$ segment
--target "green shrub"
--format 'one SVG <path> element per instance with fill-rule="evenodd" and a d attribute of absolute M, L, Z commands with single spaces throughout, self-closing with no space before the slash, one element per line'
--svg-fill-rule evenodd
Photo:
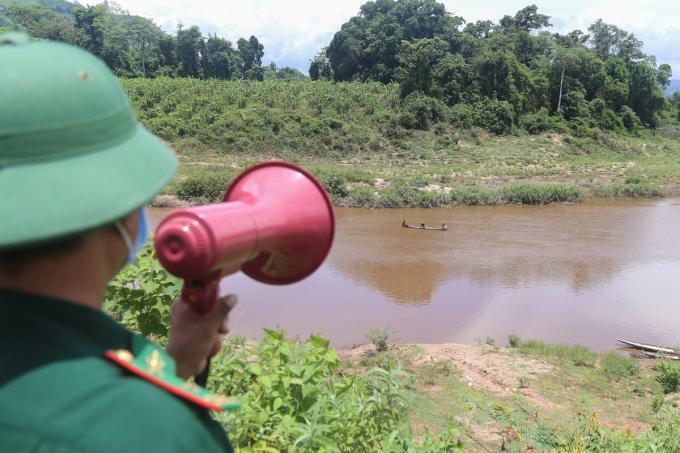
<path fill-rule="evenodd" d="M 615 352 L 606 352 L 600 356 L 600 365 L 605 376 L 610 380 L 618 380 L 639 374 L 640 368 L 638 360 L 628 357 L 627 357 Z"/>
<path fill-rule="evenodd" d="M 335 201 L 348 196 L 349 192 L 347 188 L 347 179 L 344 175 L 340 175 L 335 173 L 326 173 L 319 178 L 319 180 L 329 194 Z"/>
<path fill-rule="evenodd" d="M 487 130 L 495 134 L 500 135 L 506 134 L 510 132 L 514 124 L 514 111 L 510 103 L 505 101 L 491 100 L 485 100 L 475 104 L 475 125 Z"/>
<path fill-rule="evenodd" d="M 561 108 L 563 116 L 567 119 L 572 120 L 576 118 L 587 120 L 590 118 L 589 105 L 585 98 L 585 92 L 581 89 L 569 91 L 563 96 Z"/>
<path fill-rule="evenodd" d="M 348 191 L 347 199 L 349 206 L 354 207 L 367 208 L 375 206 L 375 197 L 373 188 L 365 185 L 357 185 L 353 187 Z"/>
<path fill-rule="evenodd" d="M 140 252 L 134 264 L 125 266 L 107 286 L 105 298 L 105 307 L 112 317 L 131 329 L 136 331 L 149 338 L 162 344 L 166 344 L 172 302 L 178 297 L 181 289 L 181 281 L 167 273 L 156 258 L 152 243 L 150 240 Z"/>
<path fill-rule="evenodd" d="M 460 103 L 451 107 L 450 112 L 450 121 L 453 126 L 459 129 L 464 129 L 466 130 L 474 126 L 475 122 L 475 111 L 473 107 L 469 105 Z"/>
<path fill-rule="evenodd" d="M 378 202 L 381 207 L 388 208 L 410 207 L 414 207 L 419 205 L 421 195 L 419 190 L 410 186 L 402 182 L 397 182 L 381 191 L 380 198 Z"/>
<path fill-rule="evenodd" d="M 473 186 L 474 187 L 460 188 L 455 188 L 449 192 L 449 196 L 450 202 L 454 204 L 473 205 L 490 205 L 497 204 L 500 200 L 498 193 L 491 190 Z"/>
<path fill-rule="evenodd" d="M 581 197 L 581 191 L 577 186 L 569 185 L 537 185 L 519 184 L 503 188 L 501 192 L 503 200 L 509 203 L 526 204 L 536 205 L 543 204 L 563 202 L 571 202 L 578 201 Z"/>
<path fill-rule="evenodd" d="M 520 118 L 520 126 L 531 134 L 539 134 L 551 130 L 552 124 L 552 120 L 546 109 L 544 107 L 535 113 L 525 115 Z"/>
<path fill-rule="evenodd" d="M 629 107 L 624 105 L 621 108 L 620 114 L 623 125 L 628 131 L 634 133 L 638 131 L 642 128 L 642 124 L 636 113 Z"/>
<path fill-rule="evenodd" d="M 508 338 L 508 343 L 510 347 L 514 348 L 518 348 L 521 343 L 521 339 L 519 336 L 515 335 L 510 335 Z"/>
<path fill-rule="evenodd" d="M 190 176 L 183 180 L 180 180 L 174 187 L 174 194 L 185 200 L 203 202 L 215 202 L 222 199 L 235 174 L 232 170 L 219 174 L 202 174 L 194 176 Z"/>
<path fill-rule="evenodd" d="M 623 126 L 621 119 L 611 109 L 607 108 L 603 99 L 599 98 L 595 98 L 590 103 L 588 107 L 593 125 L 599 128 L 609 130 L 620 130 Z"/>
<path fill-rule="evenodd" d="M 361 451 L 417 451 L 448 452 L 461 447 L 455 427 L 437 439 L 427 434 L 419 441 L 412 436 L 408 427 L 406 389 L 408 375 L 398 367 L 391 370 L 374 368 L 363 374 L 341 375 L 335 372 L 339 362 L 336 352 L 330 348 L 327 340 L 313 336 L 305 343 L 286 340 L 283 332 L 266 330 L 263 340 L 256 344 L 233 344 L 227 347 L 214 359 L 210 388 L 221 394 L 242 396 L 242 405 L 240 410 L 218 414 L 218 420 L 224 424 L 235 447 L 244 451 L 352 452 Z"/>
<path fill-rule="evenodd" d="M 375 347 L 378 352 L 383 352 L 388 350 L 388 343 L 390 332 L 389 328 L 375 328 L 367 331 L 364 335 Z"/>
<path fill-rule="evenodd" d="M 661 385 L 665 393 L 670 393 L 678 391 L 680 388 L 680 364 L 674 364 L 666 362 L 661 362 L 656 366 L 656 370 L 660 372 L 656 379 Z"/>
<path fill-rule="evenodd" d="M 448 118 L 448 107 L 439 100 L 415 92 L 408 95 L 402 102 L 400 118 L 399 122 L 404 127 L 408 129 L 415 129 L 428 130 L 434 124 Z"/>

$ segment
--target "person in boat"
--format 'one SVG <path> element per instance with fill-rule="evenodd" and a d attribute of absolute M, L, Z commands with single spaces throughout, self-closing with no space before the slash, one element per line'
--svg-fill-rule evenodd
<path fill-rule="evenodd" d="M 420 226 L 421 229 L 425 229 L 425 224 L 423 223 L 421 223 Z"/>
<path fill-rule="evenodd" d="M 402 226 L 404 227 L 408 227 L 407 226 L 405 219 L 402 221 Z"/>
<path fill-rule="evenodd" d="M 448 228 L 446 224 L 444 223 L 442 223 L 441 228 L 441 229 L 445 231 L 449 229 Z"/>

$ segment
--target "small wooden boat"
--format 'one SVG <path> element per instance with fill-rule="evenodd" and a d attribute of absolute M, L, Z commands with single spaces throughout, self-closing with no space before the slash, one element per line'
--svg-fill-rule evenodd
<path fill-rule="evenodd" d="M 448 227 L 444 224 L 442 226 L 438 227 L 429 227 L 424 224 L 418 225 L 413 225 L 407 224 L 405 220 L 402 223 L 402 227 L 406 228 L 422 230 L 433 231 L 448 231 Z"/>
<path fill-rule="evenodd" d="M 673 348 L 660 346 L 656 346 L 647 344 L 639 343 L 621 339 L 617 339 L 617 341 L 626 345 L 633 348 L 652 353 L 655 353 L 663 355 L 677 355 L 679 351 L 677 351 Z"/>

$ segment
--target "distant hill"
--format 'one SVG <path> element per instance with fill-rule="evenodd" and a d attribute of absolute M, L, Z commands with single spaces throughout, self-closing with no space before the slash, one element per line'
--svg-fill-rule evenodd
<path fill-rule="evenodd" d="M 32 5 L 39 5 L 44 6 L 55 12 L 63 14 L 71 14 L 77 8 L 83 6 L 76 2 L 72 2 L 64 0 L 0 0 L 0 12 L 5 8 L 15 4 Z"/>
<path fill-rule="evenodd" d="M 680 79 L 673 79 L 675 80 L 671 80 L 671 84 L 665 90 L 665 94 L 666 96 L 670 96 L 677 91 L 680 91 Z"/>

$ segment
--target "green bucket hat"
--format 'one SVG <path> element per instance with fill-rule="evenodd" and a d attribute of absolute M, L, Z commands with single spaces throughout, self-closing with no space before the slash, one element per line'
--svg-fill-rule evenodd
<path fill-rule="evenodd" d="M 115 221 L 146 204 L 164 187 L 174 174 L 177 162 L 173 152 L 136 121 L 125 93 L 110 70 L 99 59 L 76 47 L 48 41 L 32 41 L 25 34 L 7 33 L 0 36 L 0 250 L 33 245 L 86 231 Z"/>

